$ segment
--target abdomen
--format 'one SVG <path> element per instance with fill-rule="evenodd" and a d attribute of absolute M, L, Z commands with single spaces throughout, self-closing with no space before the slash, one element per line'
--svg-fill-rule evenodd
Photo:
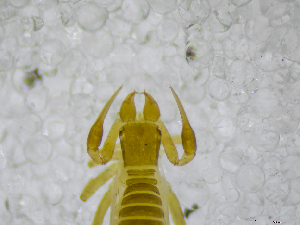
<path fill-rule="evenodd" d="M 121 196 L 119 204 L 119 214 L 118 225 L 168 225 L 168 212 L 166 195 L 166 191 L 164 188 L 165 184 L 163 184 L 162 177 L 158 172 L 156 166 L 148 166 L 142 169 L 141 167 L 129 168 L 123 169 L 123 174 L 126 175 L 125 184 L 125 188 Z"/>

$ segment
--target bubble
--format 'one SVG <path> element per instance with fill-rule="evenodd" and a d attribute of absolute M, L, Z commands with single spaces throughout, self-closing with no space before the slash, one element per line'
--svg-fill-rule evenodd
<path fill-rule="evenodd" d="M 215 138 L 221 142 L 227 142 L 233 139 L 234 137 L 235 132 L 236 128 L 235 121 L 232 119 L 228 117 L 219 117 L 212 122 L 211 127 L 212 133 Z"/>
<path fill-rule="evenodd" d="M 47 215 L 49 213 L 47 209 L 42 207 L 41 203 L 34 197 L 30 195 L 26 194 L 22 194 L 19 198 L 19 212 L 21 215 L 25 215 L 27 218 L 32 219 L 32 222 L 28 223 L 29 224 L 36 224 L 45 223 L 45 215 Z M 19 224 L 27 224 L 25 221 Z M 31 190 L 32 192 L 36 192 L 38 190 Z M 20 223 L 12 223 L 14 224 L 18 224 Z"/>
<path fill-rule="evenodd" d="M 177 114 L 178 108 L 177 110 L 177 106 L 174 102 L 168 101 L 162 105 L 160 106 L 161 116 L 162 121 L 166 122 L 167 123 L 172 121 L 175 120 Z"/>
<path fill-rule="evenodd" d="M 291 78 L 293 81 L 294 82 L 300 80 L 300 64 L 296 63 L 292 63 L 290 67 L 289 66 L 289 70 L 291 74 Z"/>
<path fill-rule="evenodd" d="M 287 6 L 288 5 L 284 2 L 276 2 L 273 4 L 271 4 L 267 11 L 264 14 L 265 16 L 271 20 L 274 20 L 279 19 L 286 14 Z M 262 2 L 261 0 L 260 2 Z"/>
<path fill-rule="evenodd" d="M 197 140 L 196 138 L 197 146 L 197 152 L 201 153 L 202 154 L 207 154 L 207 153 L 212 151 L 215 147 L 216 146 L 216 142 L 213 136 L 207 132 L 205 131 L 201 131 L 199 130 L 197 134 Z"/>
<path fill-rule="evenodd" d="M 290 81 L 291 75 L 290 71 L 286 68 L 283 68 L 279 69 L 275 71 L 271 74 L 270 75 L 271 79 L 277 83 L 279 85 L 284 85 L 288 83 Z"/>
<path fill-rule="evenodd" d="M 93 3 L 89 3 L 81 7 L 77 12 L 77 18 L 78 24 L 83 30 L 87 31 L 91 31 L 93 32 L 103 27 L 108 17 L 107 13 L 105 9 Z"/>
<path fill-rule="evenodd" d="M 87 79 L 91 82 L 94 83 L 102 82 L 105 81 L 106 77 L 105 70 L 103 69 L 107 66 L 106 65 L 103 59 L 92 59 L 88 64 L 88 74 L 86 74 Z"/>
<path fill-rule="evenodd" d="M 31 17 L 31 18 L 34 24 L 33 27 L 33 31 L 38 31 L 42 29 L 44 24 L 44 22 L 42 18 L 34 16 Z"/>
<path fill-rule="evenodd" d="M 212 66 L 213 67 L 212 72 L 213 75 L 219 78 L 226 78 L 227 68 L 226 59 L 223 55 L 219 55 L 214 57 L 214 62 Z"/>
<path fill-rule="evenodd" d="M 130 23 L 129 23 L 125 21 L 120 18 L 111 18 L 113 19 L 108 19 L 106 23 L 113 35 L 121 38 L 125 38 L 130 32 L 131 31 L 131 27 Z"/>
<path fill-rule="evenodd" d="M 219 163 L 222 168 L 228 172 L 235 173 L 236 173 L 239 168 L 243 165 L 243 161 L 244 155 L 242 151 L 237 148 L 229 147 L 225 147 L 219 155 Z"/>
<path fill-rule="evenodd" d="M 293 104 L 299 105 L 300 103 L 300 81 L 298 81 L 296 82 L 291 84 L 287 84 L 286 86 L 283 90 L 283 94 L 288 102 L 292 103 Z"/>
<path fill-rule="evenodd" d="M 121 44 L 123 45 L 118 45 L 114 50 L 109 56 L 109 60 L 110 60 L 114 63 L 116 63 L 131 64 L 133 59 L 136 54 L 133 49 L 129 46 L 125 44 Z"/>
<path fill-rule="evenodd" d="M 3 224 L 12 224 L 13 218 L 12 214 L 8 211 L 3 210 L 0 215 L 0 223 Z"/>
<path fill-rule="evenodd" d="M 231 92 L 231 88 L 229 84 L 226 80 L 217 78 L 218 79 L 214 79 L 210 84 L 208 88 L 208 92 L 211 97 L 216 100 L 221 101 L 225 100 L 226 99 L 230 96 Z"/>
<path fill-rule="evenodd" d="M 225 197 L 228 202 L 233 203 L 237 202 L 238 201 L 240 196 L 239 192 L 235 189 L 228 189 L 227 191 L 226 189 L 226 193 Z"/>
<path fill-rule="evenodd" d="M 208 43 L 203 40 L 196 37 L 194 37 L 187 43 L 186 48 L 186 59 L 188 63 L 192 68 L 197 69 L 202 69 L 206 68 L 212 63 L 214 56 L 214 50 L 211 44 Z"/>
<path fill-rule="evenodd" d="M 181 182 L 177 185 L 172 186 L 172 188 L 176 194 L 180 202 L 185 205 L 189 205 L 189 206 L 196 203 L 199 207 L 200 207 L 204 206 L 207 202 L 209 198 L 209 189 L 204 181 L 196 180 L 192 181 L 186 182 Z M 185 193 L 179 190 L 190 190 L 190 192 L 189 193 Z"/>
<path fill-rule="evenodd" d="M 61 114 L 63 114 L 67 112 L 68 110 L 68 105 L 69 97 L 68 93 L 59 91 L 57 91 L 51 95 L 51 99 L 50 103 L 53 109 L 57 112 Z"/>
<path fill-rule="evenodd" d="M 76 165 L 73 160 L 66 156 L 60 156 L 58 157 L 52 161 L 51 165 L 51 169 L 54 176 L 60 181 L 67 182 L 71 181 L 75 174 Z"/>
<path fill-rule="evenodd" d="M 299 156 L 291 155 L 287 155 L 289 156 L 282 157 L 281 159 L 280 166 L 280 170 L 282 174 L 285 178 L 290 180 L 294 179 L 298 179 L 296 178 L 300 177 L 300 160 Z"/>
<path fill-rule="evenodd" d="M 56 40 L 46 40 L 42 45 L 40 52 L 40 56 L 43 61 L 45 64 L 54 66 L 58 64 L 63 60 L 65 55 L 64 51 L 64 47 L 62 43 L 60 41 Z"/>
<path fill-rule="evenodd" d="M 249 3 L 250 2 L 252 1 L 250 0 L 230 0 L 231 3 L 236 6 L 239 7 L 243 6 Z"/>
<path fill-rule="evenodd" d="M 71 95 L 80 93 L 87 94 L 91 94 L 93 91 L 93 85 L 89 82 L 88 82 L 86 77 L 82 77 L 75 79 L 72 81 L 70 89 L 70 93 Z M 98 86 L 97 87 L 98 89 Z"/>
<path fill-rule="evenodd" d="M 224 203 L 217 206 L 214 212 L 214 219 L 218 221 L 222 221 L 223 224 L 228 224 L 236 218 L 236 210 L 234 206 L 232 204 L 228 203 Z"/>
<path fill-rule="evenodd" d="M 32 31 L 37 31 L 41 29 L 42 29 L 42 28 L 44 24 L 43 19 L 39 17 L 31 16 L 33 17 L 27 17 L 23 19 L 22 20 L 23 26 L 24 24 L 24 29 L 31 32 Z"/>
<path fill-rule="evenodd" d="M 253 9 L 251 4 L 247 4 L 245 5 L 240 7 L 236 7 L 233 11 L 232 10 L 231 17 L 234 23 L 239 24 L 243 24 L 247 22 L 248 21 L 252 20 L 254 16 L 254 9 Z"/>
<path fill-rule="evenodd" d="M 12 127 L 12 132 L 17 138 L 17 139 L 23 143 L 29 138 L 35 135 L 36 135 L 37 132 L 41 130 L 42 126 L 42 121 L 40 117 L 34 114 L 29 114 L 24 116 L 18 120 L 16 120 Z"/>
<path fill-rule="evenodd" d="M 87 53 L 91 56 L 95 58 L 103 58 L 107 56 L 112 52 L 114 45 L 113 36 L 112 38 L 111 34 L 106 31 L 102 30 L 99 31 L 95 33 L 85 33 L 82 42 L 84 48 Z"/>
<path fill-rule="evenodd" d="M 161 14 L 165 14 L 175 9 L 177 0 L 148 0 L 149 4 L 150 5 L 152 10 L 157 13 Z"/>
<path fill-rule="evenodd" d="M 253 111 L 258 117 L 265 118 L 269 117 L 271 114 L 275 109 L 279 103 L 278 99 L 274 92 L 267 88 L 260 88 L 262 89 L 258 89 L 258 91 L 251 96 L 250 105 L 251 103 L 251 108 Z"/>
<path fill-rule="evenodd" d="M 186 85 L 194 87 L 196 87 L 204 85 L 207 81 L 209 77 L 210 72 L 208 68 L 200 70 L 191 68 L 187 63 L 183 63 L 180 70 L 180 75 L 182 80 L 185 84 Z"/>
<path fill-rule="evenodd" d="M 285 108 L 277 109 L 277 110 L 273 112 L 273 114 L 269 117 L 269 121 L 279 133 L 284 134 L 291 133 L 295 131 L 299 124 L 299 116 L 293 108 L 287 107 Z"/>
<path fill-rule="evenodd" d="M 276 204 L 284 200 L 288 192 L 288 185 L 286 181 L 285 183 L 281 176 L 276 175 L 276 176 L 269 177 L 269 178 L 265 183 L 263 190 L 263 193 L 266 198 L 271 202 Z"/>
<path fill-rule="evenodd" d="M 233 60 L 246 58 L 245 57 L 248 51 L 249 45 L 247 40 L 243 38 L 239 39 L 236 40 L 231 37 L 228 37 L 222 42 L 222 46 L 224 54 L 229 58 Z"/>
<path fill-rule="evenodd" d="M 13 62 L 13 58 L 11 54 L 10 53 L 3 50 L 0 50 L 0 71 L 4 71 L 9 70 L 12 66 Z"/>
<path fill-rule="evenodd" d="M 71 113 L 73 115 L 80 118 L 86 117 L 90 115 L 92 111 L 91 104 L 92 106 L 92 99 L 90 95 L 79 93 L 80 94 L 75 94 L 70 97 L 68 105 L 69 106 L 69 110 Z"/>
<path fill-rule="evenodd" d="M 51 140 L 57 140 L 61 138 L 62 138 L 65 133 L 66 129 L 66 125 L 64 121 L 61 119 L 49 118 L 45 121 L 44 126 L 44 135 L 49 136 L 47 137 Z"/>
<path fill-rule="evenodd" d="M 44 75 L 47 77 L 55 77 L 57 74 L 58 70 L 57 66 L 52 65 L 48 65 L 42 62 L 41 62 L 39 66 L 39 71 Z"/>
<path fill-rule="evenodd" d="M 45 186 L 44 184 L 43 191 L 42 189 L 43 194 L 47 201 L 48 202 L 53 205 L 55 205 L 62 201 L 63 195 L 63 191 L 61 187 L 57 184 L 53 182 L 49 183 L 48 182 Z"/>
<path fill-rule="evenodd" d="M 279 26 L 281 27 L 277 27 L 273 30 L 271 35 L 269 39 L 270 46 L 274 49 L 275 49 L 282 54 L 286 55 L 288 58 L 292 59 L 293 57 L 293 53 L 297 48 L 299 41 L 299 37 L 298 32 L 294 29 L 287 26 Z"/>
<path fill-rule="evenodd" d="M 63 74 L 67 77 L 76 77 L 81 75 L 86 71 L 87 67 L 87 59 L 86 57 L 80 50 L 76 49 L 71 49 L 66 55 L 66 56 L 63 61 L 59 66 L 60 69 Z"/>
<path fill-rule="evenodd" d="M 245 165 L 241 167 L 237 173 L 236 179 L 238 187 L 244 192 L 247 193 L 254 193 L 260 190 L 263 186 L 265 178 L 264 175 L 263 171 L 257 166 L 255 165 Z"/>
<path fill-rule="evenodd" d="M 246 92 L 242 89 L 233 89 L 231 94 L 230 99 L 233 104 L 243 104 L 247 103 L 250 98 L 247 92 Z"/>
<path fill-rule="evenodd" d="M 76 21 L 74 17 L 75 17 L 75 14 L 73 9 L 70 3 L 69 2 L 65 2 L 59 1 L 58 4 L 58 8 L 61 15 L 61 21 L 63 25 L 67 27 L 71 27 Z"/>
<path fill-rule="evenodd" d="M 110 85 L 106 83 L 102 83 L 96 86 L 98 87 L 95 89 L 94 90 L 95 94 L 95 98 L 96 100 L 101 102 L 106 103 L 108 99 L 112 96 L 114 92 L 114 88 Z"/>
<path fill-rule="evenodd" d="M 260 152 L 252 146 L 251 146 L 247 149 L 246 154 L 248 156 L 252 163 L 256 164 L 260 163 L 262 159 L 262 155 L 261 152 Z"/>
<path fill-rule="evenodd" d="M 36 164 L 40 164 L 44 163 L 49 160 L 49 158 L 52 152 L 52 147 L 49 141 L 46 139 L 42 137 L 35 137 L 26 142 L 23 149 L 23 150 L 25 157 L 31 162 Z"/>
<path fill-rule="evenodd" d="M 189 1 L 183 1 L 179 6 L 179 12 L 182 18 L 186 21 L 190 23 L 197 23 L 199 24 L 206 20 L 210 14 L 211 10 L 210 6 L 207 1 L 208 0 L 201 0 L 199 1 L 193 0 Z"/>
<path fill-rule="evenodd" d="M 166 42 L 171 42 L 177 37 L 179 30 L 177 23 L 174 22 L 174 21 L 167 19 L 165 19 L 161 24 L 157 26 L 157 36 L 161 41 Z"/>
<path fill-rule="evenodd" d="M 88 128 L 84 127 L 87 125 L 85 124 L 78 124 L 79 122 L 83 123 L 87 120 L 81 120 L 83 119 L 78 120 L 74 119 L 76 120 L 67 121 L 66 127 L 66 131 L 64 137 L 64 138 L 69 145 L 73 146 L 79 144 L 85 143 L 86 141 L 86 136 L 84 135 L 82 135 L 82 133 L 87 132 L 90 127 Z M 92 110 L 88 109 L 88 113 L 90 113 L 90 111 Z M 71 112 L 74 114 L 77 112 Z"/>
<path fill-rule="evenodd" d="M 24 104 L 24 95 L 22 95 L 14 91 L 11 91 L 11 87 L 10 85 L 6 85 L 0 88 L 0 105 L 5 106 L 0 110 L 0 114 L 2 117 L 9 118 L 18 118 L 23 116 L 27 111 L 27 110 Z"/>
<path fill-rule="evenodd" d="M 291 188 L 298 194 L 300 194 L 300 178 L 296 179 L 291 181 Z"/>
<path fill-rule="evenodd" d="M 36 112 L 40 112 L 44 110 L 45 109 L 47 105 L 48 93 L 48 89 L 45 87 L 38 87 L 36 88 L 31 90 L 27 96 L 25 104 L 32 110 Z"/>
<path fill-rule="evenodd" d="M 220 8 L 220 9 L 212 11 L 212 12 L 208 21 L 209 26 L 211 30 L 217 33 L 219 33 L 227 31 L 231 26 L 233 21 L 232 21 L 230 12 L 227 10 L 223 8 Z"/>
<path fill-rule="evenodd" d="M 113 4 L 115 4 L 113 3 L 117 0 L 96 0 L 95 2 L 96 4 L 101 6 L 102 7 L 107 7 Z"/>
<path fill-rule="evenodd" d="M 251 142 L 254 148 L 255 147 L 257 150 L 262 151 L 274 151 L 279 142 L 280 138 L 279 133 L 276 131 L 271 127 L 270 128 L 268 124 L 261 124 L 256 126 L 254 131 L 251 135 Z"/>
<path fill-rule="evenodd" d="M 293 25 L 294 28 L 297 29 L 300 27 L 300 16 L 299 18 L 300 13 L 300 9 L 299 5 L 295 5 L 292 9 L 290 15 L 291 13 L 291 18 L 290 20 Z"/>
<path fill-rule="evenodd" d="M 270 26 L 269 25 L 269 21 L 266 17 L 262 16 L 261 16 L 259 17 L 258 17 L 253 20 L 248 21 L 245 26 L 244 29 L 245 34 L 248 39 L 256 43 L 262 42 L 267 40 L 268 39 L 270 35 L 272 30 Z"/>
<path fill-rule="evenodd" d="M 4 28 L 3 25 L 0 25 L 0 40 L 1 42 L 4 38 L 5 40 L 6 34 L 4 33 L 6 33 Z"/>
<path fill-rule="evenodd" d="M 287 199 L 283 199 L 285 200 L 284 203 L 287 207 L 290 206 L 295 206 L 299 204 L 300 202 L 300 197 L 299 193 L 296 192 L 292 189 L 291 189 L 286 198 Z M 292 221 L 291 223 L 288 223 L 292 225 Z"/>
<path fill-rule="evenodd" d="M 169 86 L 171 86 L 174 88 L 178 87 L 178 85 L 180 82 L 180 78 L 178 75 L 177 71 L 170 67 L 165 67 L 156 74 L 153 74 L 152 77 L 156 82 L 157 87 L 161 87 L 161 88 L 169 91 Z M 160 78 L 164 77 L 163 78 L 163 79 Z"/>
<path fill-rule="evenodd" d="M 253 78 L 257 77 L 257 70 L 254 65 L 250 62 L 246 60 L 237 60 L 239 61 L 235 61 L 230 65 L 229 70 L 227 75 L 227 79 L 229 83 L 238 88 L 243 88 L 244 86 L 246 77 L 250 77 Z"/>
<path fill-rule="evenodd" d="M 31 47 L 22 47 L 17 53 L 15 61 L 15 66 L 18 68 L 27 68 L 31 66 L 32 66 L 32 60 L 33 56 L 32 49 Z"/>
<path fill-rule="evenodd" d="M 203 86 L 197 87 L 190 87 L 186 86 L 186 87 L 182 89 L 182 98 L 187 102 L 191 104 L 197 104 L 203 100 L 205 96 L 206 92 L 204 87 Z"/>
<path fill-rule="evenodd" d="M 240 110 L 237 114 L 237 124 L 240 128 L 241 129 L 245 131 L 252 131 L 254 126 L 258 121 L 257 120 L 252 113 L 250 113 L 249 109 L 246 107 L 242 108 Z"/>
<path fill-rule="evenodd" d="M 214 168 L 207 168 L 203 169 L 202 174 L 203 177 L 207 183 L 213 184 L 218 183 L 221 179 L 223 172 L 220 168 L 216 167 L 212 167 Z"/>
<path fill-rule="evenodd" d="M 137 24 L 141 22 L 147 18 L 149 13 L 150 8 L 147 1 L 145 0 L 123 0 L 123 2 L 121 8 L 123 15 L 127 21 Z"/>
<path fill-rule="evenodd" d="M 163 57 L 161 49 L 153 47 L 146 47 L 142 48 L 138 57 L 139 57 L 139 62 L 144 71 L 148 73 L 156 73 L 163 68 L 163 62 L 162 57 Z"/>
<path fill-rule="evenodd" d="M 237 115 L 238 109 L 239 111 L 240 106 L 232 102 L 231 99 L 226 100 L 228 101 L 223 101 L 218 103 L 216 108 L 219 115 L 222 116 L 226 116 L 231 117 Z"/>
<path fill-rule="evenodd" d="M 120 86 L 124 83 L 129 80 L 131 73 L 130 75 L 130 70 L 128 69 L 126 65 L 119 64 L 115 64 L 106 69 L 106 79 L 109 84 L 113 85 Z"/>

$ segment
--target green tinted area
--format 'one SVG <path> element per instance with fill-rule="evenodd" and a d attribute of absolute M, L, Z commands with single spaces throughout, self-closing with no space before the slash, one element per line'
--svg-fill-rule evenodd
<path fill-rule="evenodd" d="M 26 72 L 25 75 L 24 79 L 24 83 L 30 88 L 34 87 L 35 85 L 38 81 L 42 81 L 42 76 L 39 74 L 38 69 L 36 69 L 30 72 Z"/>
<path fill-rule="evenodd" d="M 195 203 L 192 207 L 192 209 L 187 209 L 187 207 L 184 211 L 184 214 L 187 219 L 191 213 L 192 213 L 200 207 L 196 204 Z"/>
<path fill-rule="evenodd" d="M 5 206 L 8 211 L 9 211 L 9 203 L 7 198 L 5 201 Z"/>

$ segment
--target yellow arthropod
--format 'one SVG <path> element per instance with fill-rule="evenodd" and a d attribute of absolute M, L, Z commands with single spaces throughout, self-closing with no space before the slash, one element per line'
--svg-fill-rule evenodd
<path fill-rule="evenodd" d="M 178 199 L 172 191 L 170 185 L 165 179 L 162 172 L 158 169 L 158 161 L 161 142 L 168 158 L 174 165 L 180 166 L 186 164 L 194 158 L 196 149 L 196 142 L 194 134 L 181 103 L 174 90 L 170 87 L 180 111 L 182 122 L 182 131 L 181 136 L 177 135 L 171 136 L 160 119 L 160 112 L 157 104 L 151 95 L 145 92 L 141 93 L 145 95 L 145 103 L 143 111 L 136 115 L 136 111 L 134 103 L 134 96 L 137 92 L 130 93 L 123 102 L 119 113 L 119 117 L 112 126 L 102 149 L 98 149 L 101 143 L 103 132 L 103 123 L 106 115 L 112 103 L 123 86 L 121 86 L 107 102 L 89 133 L 87 141 L 87 149 L 88 153 L 92 159 L 89 163 L 89 167 L 105 164 L 111 160 L 120 160 L 107 167 L 107 169 L 95 178 L 90 180 L 84 189 L 80 197 L 82 201 L 86 201 L 103 185 L 111 178 L 115 176 L 115 178 L 109 186 L 108 190 L 104 195 L 98 207 L 94 218 L 93 225 L 101 225 L 109 205 L 111 208 L 110 225 L 169 225 L 169 210 L 175 224 L 180 225 L 185 224 L 184 218 Z M 180 160 L 174 143 L 183 145 L 184 151 L 183 155 Z M 120 144 L 116 144 L 118 136 L 120 139 Z M 121 150 L 114 151 L 114 150 L 121 147 Z"/>

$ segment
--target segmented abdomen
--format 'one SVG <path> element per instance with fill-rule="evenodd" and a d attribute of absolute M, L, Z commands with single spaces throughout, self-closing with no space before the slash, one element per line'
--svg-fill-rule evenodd
<path fill-rule="evenodd" d="M 157 187 L 157 180 L 154 175 L 156 173 L 155 169 L 131 169 L 127 170 L 128 178 L 126 181 L 126 189 L 125 189 L 119 213 L 119 225 L 164 225 L 164 213 L 162 205 L 162 202 L 159 190 Z"/>

